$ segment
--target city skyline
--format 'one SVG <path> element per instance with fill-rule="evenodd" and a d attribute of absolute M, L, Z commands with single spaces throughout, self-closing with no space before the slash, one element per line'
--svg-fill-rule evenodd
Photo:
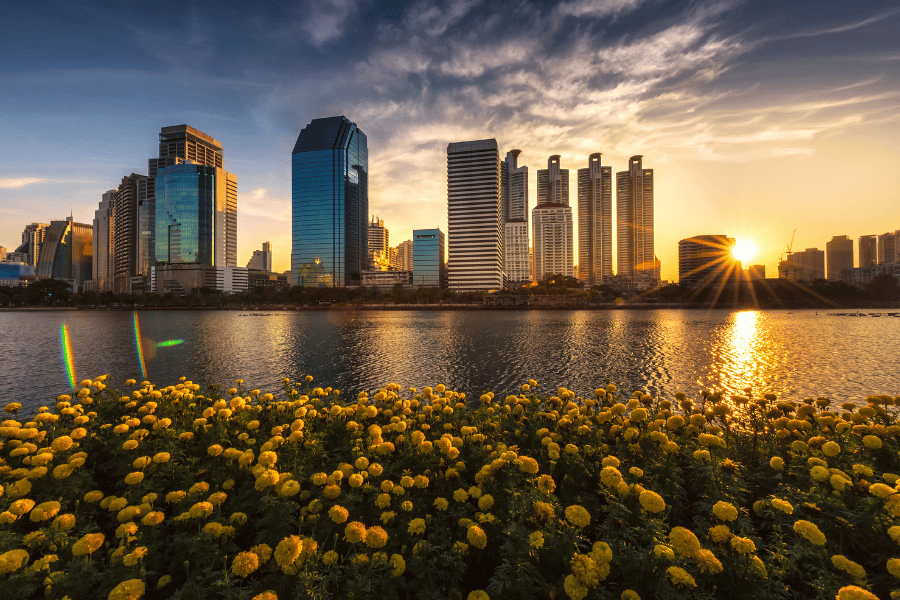
<path fill-rule="evenodd" d="M 74 214 L 76 221 L 90 222 L 102 194 L 128 173 L 144 173 L 158 127 L 184 122 L 213 135 L 229 148 L 229 169 L 242 181 L 238 201 L 238 264 L 243 264 L 264 239 L 273 241 L 276 271 L 288 269 L 290 237 L 289 151 L 300 128 L 314 118 L 343 113 L 369 133 L 372 173 L 370 205 L 388 222 L 396 239 L 411 239 L 413 229 L 435 226 L 446 231 L 445 145 L 456 140 L 497 138 L 501 154 L 520 147 L 532 168 L 553 153 L 572 169 L 585 168 L 588 156 L 599 151 L 615 173 L 624 169 L 629 156 L 641 153 L 656 172 L 656 252 L 662 263 L 662 279 L 677 279 L 677 241 L 704 231 L 722 231 L 760 246 L 757 260 L 773 272 L 796 227 L 795 248 L 823 247 L 832 235 L 878 235 L 893 229 L 900 179 L 896 169 L 872 169 L 873 162 L 892 164 L 900 157 L 895 106 L 900 92 L 897 9 L 891 2 L 790 4 L 762 11 L 749 2 L 683 5 L 650 1 L 523 3 L 511 12 L 500 2 L 353 4 L 336 1 L 258 10 L 249 15 L 226 7 L 211 12 L 191 7 L 180 20 L 138 4 L 126 10 L 99 2 L 72 2 L 47 15 L 25 5 L 5 9 L 9 31 L 42 31 L 44 36 L 0 35 L 1 61 L 8 84 L 0 101 L 8 142 L 0 152 L 0 244 L 14 246 L 25 226 Z M 857 184 L 836 186 L 834 175 Z M 530 179 L 529 195 L 536 197 L 536 180 Z"/>

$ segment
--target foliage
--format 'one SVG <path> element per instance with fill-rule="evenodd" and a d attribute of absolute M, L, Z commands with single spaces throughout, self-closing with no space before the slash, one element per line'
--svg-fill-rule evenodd
<path fill-rule="evenodd" d="M 711 392 L 693 401 L 679 393 L 672 403 L 637 391 L 627 399 L 612 384 L 583 399 L 565 388 L 537 395 L 533 379 L 503 400 L 488 392 L 474 400 L 439 386 L 418 391 L 391 384 L 376 392 L 347 398 L 337 390 L 284 380 L 282 399 L 242 387 L 203 389 L 189 381 L 162 388 L 129 380 L 127 394 L 112 391 L 105 376 L 83 381 L 74 397 L 60 395 L 54 407 L 23 418 L 18 402 L 7 405 L 8 419 L 0 424 L 0 580 L 7 598 L 267 598 L 539 598 L 887 598 L 898 589 L 900 528 L 898 397 L 872 396 L 862 408 L 848 402 L 835 410 L 828 399 L 780 402 L 773 395 L 724 398 Z"/>

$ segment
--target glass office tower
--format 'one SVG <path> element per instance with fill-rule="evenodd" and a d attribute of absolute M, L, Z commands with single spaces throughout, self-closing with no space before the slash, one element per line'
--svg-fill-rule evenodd
<path fill-rule="evenodd" d="M 413 285 L 421 287 L 446 287 L 445 235 L 438 229 L 413 230 Z"/>
<path fill-rule="evenodd" d="M 291 284 L 309 287 L 360 285 L 362 271 L 368 267 L 368 157 L 366 136 L 356 125 L 343 116 L 313 119 L 300 133 L 292 153 L 292 231 Z"/>
<path fill-rule="evenodd" d="M 220 168 L 189 163 L 182 163 L 159 169 L 155 183 L 155 256 L 157 264 L 194 264 L 212 266 L 236 266 L 236 177 Z"/>

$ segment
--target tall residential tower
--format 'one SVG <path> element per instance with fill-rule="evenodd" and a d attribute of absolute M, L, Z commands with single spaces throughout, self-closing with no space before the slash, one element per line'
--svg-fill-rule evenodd
<path fill-rule="evenodd" d="M 642 155 L 630 157 L 628 171 L 617 172 L 617 191 L 616 195 L 617 213 L 617 275 L 627 282 L 630 288 L 656 287 L 659 279 L 659 270 L 654 247 L 654 183 L 653 170 L 642 168 Z"/>
<path fill-rule="evenodd" d="M 610 166 L 601 166 L 601 153 L 590 154 L 588 168 L 578 169 L 578 213 L 579 253 L 578 262 L 581 279 L 590 286 L 599 285 L 613 275 L 612 216 L 612 171 Z"/>
<path fill-rule="evenodd" d="M 450 143 L 447 148 L 448 192 L 448 239 L 449 253 L 448 270 L 449 288 L 454 291 L 498 290 L 503 288 L 502 217 L 499 150 L 495 139 Z"/>
<path fill-rule="evenodd" d="M 534 279 L 540 281 L 549 275 L 555 274 L 569 276 L 573 274 L 573 222 L 572 211 L 569 205 L 569 170 L 560 168 L 560 155 L 552 155 L 548 161 L 548 168 L 537 172 L 538 188 L 537 206 L 532 210 L 534 239 Z"/>
<path fill-rule="evenodd" d="M 501 197 L 503 225 L 503 267 L 509 284 L 515 285 L 530 282 L 531 278 L 529 254 L 528 211 L 528 166 L 517 166 L 517 160 L 522 151 L 517 149 L 507 153 L 505 160 L 501 161 Z"/>
<path fill-rule="evenodd" d="M 361 284 L 361 272 L 368 268 L 368 156 L 366 135 L 343 115 L 312 120 L 300 133 L 292 153 L 292 228 L 291 285 L 339 287 Z"/>

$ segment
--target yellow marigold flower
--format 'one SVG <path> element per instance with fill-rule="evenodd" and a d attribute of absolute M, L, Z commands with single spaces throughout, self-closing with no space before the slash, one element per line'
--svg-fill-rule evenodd
<path fill-rule="evenodd" d="M 210 515 L 214 510 L 214 506 L 208 502 L 202 501 L 196 503 L 189 509 L 188 514 L 193 518 L 204 518 Z"/>
<path fill-rule="evenodd" d="M 466 600 L 490 600 L 489 595 L 482 590 L 474 590 L 469 593 Z"/>
<path fill-rule="evenodd" d="M 295 495 L 300 492 L 301 487 L 299 483 L 295 480 L 286 481 L 279 492 L 282 497 L 291 497 Z"/>
<path fill-rule="evenodd" d="M 292 565 L 300 555 L 303 550 L 304 543 L 297 535 L 292 535 L 282 540 L 276 547 L 274 555 L 277 565 L 283 568 Z"/>
<path fill-rule="evenodd" d="M 567 575 L 564 581 L 564 589 L 567 595 L 573 600 L 582 600 L 587 595 L 588 591 L 587 587 L 578 580 L 578 578 L 573 575 Z"/>
<path fill-rule="evenodd" d="M 869 591 L 857 586 L 851 585 L 840 588 L 835 598 L 837 600 L 878 600 L 878 597 Z"/>
<path fill-rule="evenodd" d="M 812 478 L 817 481 L 822 482 L 826 481 L 830 478 L 831 474 L 828 469 L 820 465 L 816 465 L 812 467 L 810 473 Z"/>
<path fill-rule="evenodd" d="M 388 538 L 387 532 L 381 526 L 374 526 L 366 529 L 365 543 L 369 547 L 375 549 L 381 548 L 386 545 Z"/>
<path fill-rule="evenodd" d="M 209 483 L 200 481 L 194 484 L 189 488 L 188 493 L 192 494 L 197 493 L 205 493 L 209 491 Z"/>
<path fill-rule="evenodd" d="M 26 514 L 35 506 L 35 500 L 24 498 L 13 502 L 9 508 L 8 511 L 14 515 L 19 516 Z"/>
<path fill-rule="evenodd" d="M 732 548 L 736 551 L 742 554 L 748 554 L 756 551 L 755 543 L 749 538 L 733 536 L 730 541 Z"/>
<path fill-rule="evenodd" d="M 539 549 L 543 547 L 544 543 L 544 537 L 542 531 L 536 531 L 529 534 L 529 544 L 532 548 Z"/>
<path fill-rule="evenodd" d="M 600 582 L 600 570 L 596 562 L 590 557 L 586 555 L 576 553 L 573 557 L 570 562 L 573 573 L 580 582 L 587 587 L 594 587 Z"/>
<path fill-rule="evenodd" d="M 537 514 L 539 520 L 546 522 L 553 518 L 555 516 L 555 512 L 552 506 L 548 503 L 540 501 L 536 501 L 532 504 Z"/>
<path fill-rule="evenodd" d="M 669 566 L 666 571 L 668 577 L 673 586 L 683 588 L 693 588 L 697 586 L 694 579 L 688 572 L 681 568 L 676 566 Z"/>
<path fill-rule="evenodd" d="M 180 491 L 175 491 L 169 492 L 166 496 L 166 503 L 176 503 L 183 499 L 186 495 L 186 492 L 178 490 Z"/>
<path fill-rule="evenodd" d="M 493 496 L 489 494 L 485 494 L 479 498 L 478 502 L 478 506 L 481 511 L 488 511 L 494 505 L 494 501 Z"/>
<path fill-rule="evenodd" d="M 625 589 L 622 593 L 619 600 L 641 600 L 640 596 L 635 591 L 630 589 Z"/>
<path fill-rule="evenodd" d="M 838 455 L 842 451 L 840 446 L 837 442 L 829 441 L 822 445 L 822 450 L 825 455 L 829 457 L 833 457 Z"/>
<path fill-rule="evenodd" d="M 268 590 L 259 594 L 258 594 L 251 599 L 253 600 L 278 600 L 277 595 L 274 590 Z M 267 393 L 266 396 L 270 396 Z"/>
<path fill-rule="evenodd" d="M 277 453 L 270 451 L 265 451 L 260 454 L 258 460 L 259 464 L 261 464 L 267 467 L 271 467 L 272 465 L 276 464 L 277 460 Z"/>
<path fill-rule="evenodd" d="M 383 467 L 377 463 L 373 463 L 369 465 L 368 470 L 369 475 L 373 477 L 377 477 L 381 475 L 383 471 Z"/>
<path fill-rule="evenodd" d="M 129 522 L 128 523 L 124 523 L 117 528 L 115 534 L 117 538 L 129 539 L 137 533 L 138 529 L 137 525 L 133 523 Z"/>
<path fill-rule="evenodd" d="M 487 542 L 486 534 L 481 528 L 476 525 L 472 525 L 468 528 L 467 535 L 467 541 L 473 546 L 480 549 L 484 549 Z"/>
<path fill-rule="evenodd" d="M 90 503 L 94 503 L 98 502 L 102 500 L 104 496 L 103 492 L 98 490 L 87 492 L 84 497 L 85 502 Z"/>
<path fill-rule="evenodd" d="M 122 446 L 123 450 L 129 451 L 135 449 L 138 445 L 138 441 L 136 440 L 129 439 L 124 442 Z"/>
<path fill-rule="evenodd" d="M 50 569 L 50 564 L 59 560 L 58 556 L 54 554 L 46 555 L 35 561 L 34 561 L 29 570 L 33 572 L 38 573 L 41 571 Z"/>
<path fill-rule="evenodd" d="M 28 559 L 29 555 L 27 551 L 22 549 L 16 549 L 0 554 L 0 575 L 16 571 L 22 567 Z"/>
<path fill-rule="evenodd" d="M 391 511 L 384 511 L 380 516 L 380 520 L 385 524 L 386 524 L 396 517 L 396 513 Z"/>
<path fill-rule="evenodd" d="M 74 443 L 73 439 L 69 436 L 65 435 L 57 438 L 52 442 L 50 446 L 54 451 L 58 452 L 62 452 L 68 450 Z"/>
<path fill-rule="evenodd" d="M 717 525 L 710 528 L 708 534 L 714 543 L 724 543 L 730 540 L 733 534 L 732 533 L 727 525 Z"/>
<path fill-rule="evenodd" d="M 328 514 L 330 519 L 334 522 L 338 524 L 345 522 L 349 518 L 349 513 L 346 508 L 339 505 L 334 505 L 329 509 Z"/>
<path fill-rule="evenodd" d="M 61 506 L 59 502 L 55 501 L 49 501 L 40 504 L 33 508 L 29 516 L 31 521 L 36 522 L 44 521 L 54 517 L 59 513 Z"/>
<path fill-rule="evenodd" d="M 868 448 L 874 450 L 882 448 L 882 442 L 880 438 L 874 435 L 867 435 L 863 437 L 863 444 Z"/>
<path fill-rule="evenodd" d="M 60 480 L 64 479 L 68 477 L 72 474 L 73 470 L 71 466 L 67 464 L 61 464 L 54 468 L 52 474 L 54 478 Z"/>
<path fill-rule="evenodd" d="M 443 511 L 447 509 L 450 503 L 443 497 L 439 497 L 434 501 L 433 506 L 439 510 Z"/>
<path fill-rule="evenodd" d="M 147 514 L 141 519 L 141 523 L 146 526 L 155 526 L 161 523 L 165 518 L 165 514 L 160 511 L 152 511 Z"/>
<path fill-rule="evenodd" d="M 159 589 L 163 588 L 171 582 L 171 576 L 169 575 L 165 575 L 161 577 L 160 577 L 157 583 L 156 588 Z"/>
<path fill-rule="evenodd" d="M 579 505 L 573 505 L 565 508 L 565 515 L 567 520 L 573 525 L 580 528 L 584 528 L 589 524 L 591 519 L 590 515 L 586 509 Z"/>
<path fill-rule="evenodd" d="M 250 548 L 250 552 L 256 554 L 259 558 L 260 564 L 266 563 L 272 555 L 272 551 L 271 547 L 264 543 Z"/>
<path fill-rule="evenodd" d="M 701 548 L 699 541 L 693 532 L 683 527 L 678 526 L 673 528 L 670 532 L 669 539 L 672 546 L 677 553 L 687 557 L 695 557 Z"/>
<path fill-rule="evenodd" d="M 52 529 L 60 531 L 67 531 L 73 528 L 76 523 L 76 516 L 70 513 L 66 513 L 56 517 L 51 525 Z"/>
<path fill-rule="evenodd" d="M 770 459 L 769 464 L 771 468 L 777 471 L 781 471 L 784 470 L 784 461 L 781 457 L 775 456 Z"/>
<path fill-rule="evenodd" d="M 897 491 L 886 484 L 880 483 L 874 483 L 869 488 L 869 493 L 879 498 L 884 498 L 895 493 Z"/>
<path fill-rule="evenodd" d="M 147 548 L 143 546 L 135 548 L 135 550 L 128 554 L 123 557 L 123 565 L 129 567 L 134 566 L 145 556 L 147 552 Z"/>
<path fill-rule="evenodd" d="M 108 600 L 136 600 L 145 594 L 145 583 L 140 579 L 131 579 L 120 583 L 109 593 Z"/>
<path fill-rule="evenodd" d="M 213 444 L 208 447 L 207 451 L 208 455 L 214 457 L 218 456 L 222 454 L 224 450 L 222 446 L 218 444 Z"/>
<path fill-rule="evenodd" d="M 391 572 L 394 577 L 398 577 L 404 573 L 406 569 L 406 565 L 404 560 L 402 556 L 398 554 L 393 554 L 390 559 L 390 563 L 393 568 Z"/>
<path fill-rule="evenodd" d="M 344 535 L 344 539 L 352 543 L 358 543 L 365 542 L 366 536 L 366 527 L 360 522 L 354 521 L 349 523 L 345 529 Z"/>
<path fill-rule="evenodd" d="M 279 482 L 280 476 L 277 471 L 270 469 L 266 469 L 256 479 L 255 488 L 259 491 L 266 488 L 274 486 Z"/>
<path fill-rule="evenodd" d="M 426 526 L 424 519 L 420 518 L 415 519 L 411 520 L 408 529 L 408 533 L 414 535 L 418 535 L 424 533 Z"/>
<path fill-rule="evenodd" d="M 900 558 L 892 558 L 887 561 L 887 569 L 890 574 L 897 578 L 900 578 Z"/>
<path fill-rule="evenodd" d="M 234 574 L 240 577 L 246 577 L 255 571 L 259 568 L 259 558 L 255 552 L 241 552 L 234 558 L 231 569 Z"/>
<path fill-rule="evenodd" d="M 799 520 L 794 523 L 793 528 L 795 532 L 801 535 L 809 541 L 818 546 L 823 546 L 826 542 L 826 538 L 815 524 L 806 520 Z"/>
<path fill-rule="evenodd" d="M 621 474 L 616 467 L 610 465 L 602 468 L 600 475 L 601 482 L 606 486 L 614 489 L 622 482 L 622 478 Z M 605 463 L 608 458 L 615 458 L 613 457 L 607 457 L 604 461 Z"/>
<path fill-rule="evenodd" d="M 843 570 L 849 574 L 858 581 L 863 580 L 866 576 L 865 569 L 857 563 L 848 559 L 842 555 L 833 555 L 831 559 L 832 563 L 835 567 Z"/>
<path fill-rule="evenodd" d="M 461 503 L 467 501 L 469 497 L 468 493 L 464 488 L 460 488 L 453 492 L 453 499 L 457 502 Z"/>
<path fill-rule="evenodd" d="M 732 521 L 736 519 L 738 515 L 738 511 L 731 503 L 720 501 L 713 506 L 712 511 L 716 517 L 723 521 Z"/>
<path fill-rule="evenodd" d="M 133 468 L 138 469 L 142 469 L 146 467 L 150 463 L 151 459 L 149 456 L 142 456 L 135 459 L 132 463 Z"/>
<path fill-rule="evenodd" d="M 72 552 L 74 556 L 79 556 L 93 553 L 95 551 L 103 544 L 105 537 L 103 533 L 90 533 L 79 539 L 72 547 Z"/>
<path fill-rule="evenodd" d="M 355 487 L 357 488 L 362 486 L 364 482 L 362 475 L 357 473 L 349 475 L 348 482 L 351 487 Z"/>
<path fill-rule="evenodd" d="M 525 456 L 520 456 L 518 460 L 519 470 L 527 474 L 537 474 L 539 470 L 539 466 L 537 461 L 534 458 Z"/>
<path fill-rule="evenodd" d="M 693 453 L 694 459 L 698 461 L 709 461 L 711 457 L 708 450 L 698 450 Z"/>
<path fill-rule="evenodd" d="M 20 479 L 6 487 L 6 493 L 12 498 L 19 498 L 26 495 L 31 491 L 32 483 L 27 479 Z"/>
<path fill-rule="evenodd" d="M 789 515 L 793 513 L 793 506 L 788 502 L 782 499 L 774 498 L 771 502 L 772 506 L 778 510 L 784 513 Z"/>
<path fill-rule="evenodd" d="M 325 487 L 323 491 L 323 495 L 328 499 L 332 499 L 337 498 L 340 494 L 340 487 L 334 484 L 330 484 Z"/>
<path fill-rule="evenodd" d="M 166 452 L 159 452 L 152 457 L 152 462 L 159 464 L 165 463 L 169 461 L 171 457 L 170 453 Z"/>
<path fill-rule="evenodd" d="M 713 552 L 707 549 L 701 549 L 695 557 L 694 557 L 702 573 L 716 574 L 722 572 L 723 566 Z"/>
<path fill-rule="evenodd" d="M 247 515 L 242 512 L 234 512 L 229 519 L 229 521 L 237 524 L 238 525 L 242 525 L 246 523 L 248 519 Z"/>
<path fill-rule="evenodd" d="M 675 557 L 674 551 L 669 547 L 661 544 L 657 544 L 654 548 L 653 553 L 656 557 L 661 558 L 667 560 L 673 560 Z"/>
<path fill-rule="evenodd" d="M 644 510 L 651 513 L 657 513 L 663 511 L 666 507 L 664 499 L 658 494 L 650 490 L 643 490 L 639 495 L 639 501 Z"/>
<path fill-rule="evenodd" d="M 141 482 L 144 477 L 144 472 L 133 472 L 128 474 L 125 478 L 125 483 L 129 485 L 134 485 Z"/>
<path fill-rule="evenodd" d="M 537 484 L 538 488 L 542 493 L 549 494 L 553 493 L 556 489 L 556 485 L 554 480 L 552 476 L 545 474 L 540 476 L 537 480 Z"/>

